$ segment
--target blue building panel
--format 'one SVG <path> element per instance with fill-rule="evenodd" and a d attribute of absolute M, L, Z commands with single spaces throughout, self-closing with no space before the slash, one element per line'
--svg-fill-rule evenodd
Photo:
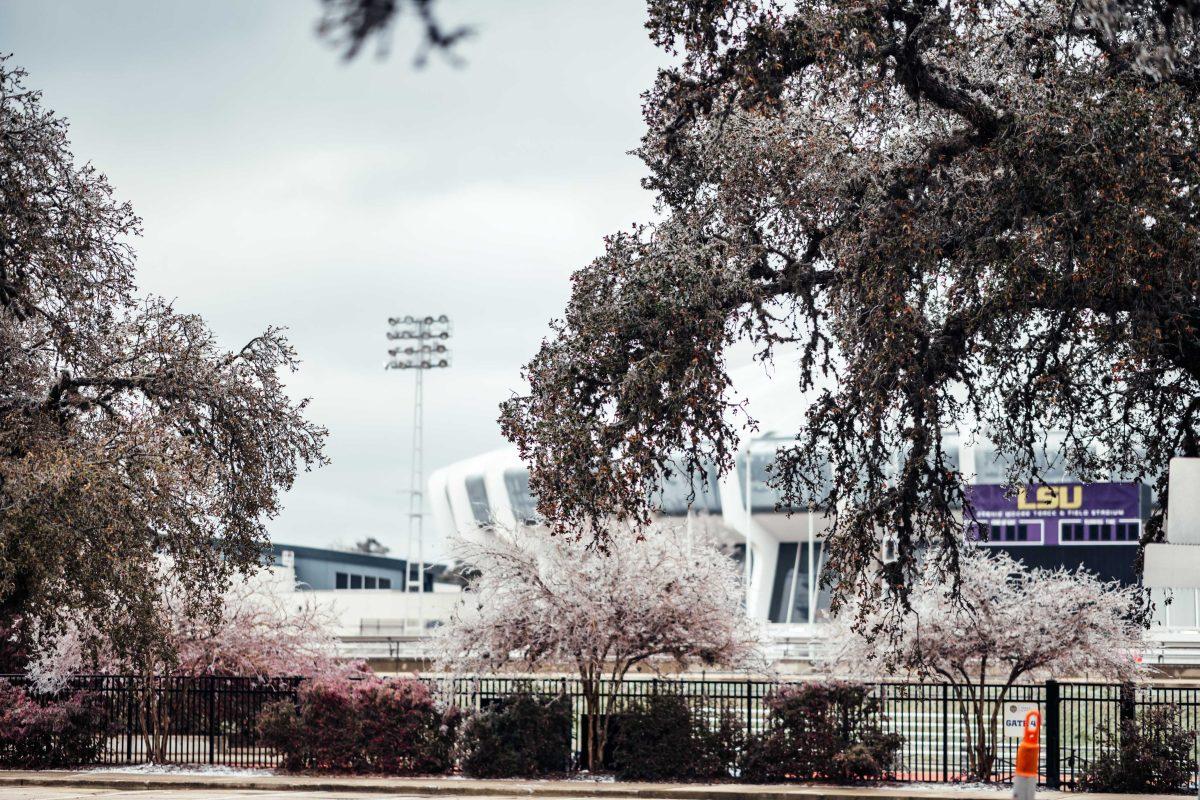
<path fill-rule="evenodd" d="M 276 543 L 272 545 L 270 560 L 274 565 L 283 565 L 283 552 L 290 552 L 297 582 L 312 590 L 381 590 L 404 591 L 407 586 L 408 560 L 378 555 Z M 427 570 L 425 574 L 426 591 L 432 591 L 432 574 Z"/>

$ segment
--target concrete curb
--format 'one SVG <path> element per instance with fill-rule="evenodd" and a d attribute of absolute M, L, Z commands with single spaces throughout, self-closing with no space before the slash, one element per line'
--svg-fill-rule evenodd
<path fill-rule="evenodd" d="M 246 776 L 46 772 L 0 772 L 0 787 L 28 786 L 146 790 L 251 790 L 281 792 L 305 791 L 424 796 L 576 798 L 642 798 L 646 800 L 998 800 L 1009 797 L 1004 786 L 993 790 L 891 786 L 867 787 L 797 786 L 784 787 L 730 784 L 706 785 L 620 783 L 587 783 L 579 781 L 435 780 L 309 776 Z M 1038 792 L 1039 799 L 1049 800 L 1069 796 L 1064 792 Z M 1114 795 L 1091 795 L 1089 800 L 1119 797 Z M 1151 800 L 1154 796 L 1142 795 L 1137 800 Z"/>

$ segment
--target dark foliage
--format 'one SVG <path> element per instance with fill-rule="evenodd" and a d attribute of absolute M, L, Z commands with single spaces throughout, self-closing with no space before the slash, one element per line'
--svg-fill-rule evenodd
<path fill-rule="evenodd" d="M 33 769 L 79 767 L 96 763 L 103 747 L 107 732 L 105 707 L 100 694 L 78 691 L 59 699 L 39 699 L 7 681 L 0 680 L 0 765 L 6 768 Z"/>
<path fill-rule="evenodd" d="M 839 681 L 783 687 L 766 700 L 770 718 L 770 729 L 747 740 L 741 762 L 742 780 L 764 783 L 794 780 L 823 780 L 840 783 L 847 783 L 884 778 L 895 768 L 903 739 L 899 734 L 883 732 L 879 727 L 880 705 L 865 686 Z"/>
<path fill-rule="evenodd" d="M 1197 733 L 1182 726 L 1178 709 L 1174 706 L 1154 707 L 1136 720 L 1122 720 L 1117 733 L 1101 726 L 1096 729 L 1101 752 L 1080 779 L 1080 786 L 1084 791 L 1120 793 L 1181 793 L 1187 791 L 1197 766 L 1193 753 Z"/>
<path fill-rule="evenodd" d="M 571 703 L 566 696 L 550 698 L 528 693 L 520 693 L 508 698 L 466 721 L 463 726 L 459 746 L 462 772 L 467 776 L 481 778 L 537 777 L 568 772 L 571 766 L 570 738 L 571 726 Z"/>
<path fill-rule="evenodd" d="M 305 419 L 305 404 L 288 398 L 281 373 L 297 368 L 297 357 L 279 329 L 270 328 L 238 349 L 227 350 L 199 316 L 178 313 L 167 301 L 136 294 L 133 242 L 141 226 L 129 205 L 118 201 L 104 174 L 71 152 L 66 121 L 45 107 L 38 92 L 24 86 L 24 73 L 0 55 L 0 357 L 0 621 L 18 621 L 18 636 L 52 638 L 75 623 L 91 652 L 103 647 L 121 656 L 166 650 L 169 616 L 160 589 L 167 579 L 179 584 L 182 616 L 213 619 L 233 576 L 257 570 L 269 541 L 264 521 L 280 511 L 280 497 L 302 469 L 321 464 L 324 430 Z"/>
<path fill-rule="evenodd" d="M 23 674 L 26 670 L 30 660 L 28 651 L 20 636 L 20 627 L 17 618 L 0 619 L 0 674 Z"/>
<path fill-rule="evenodd" d="M 262 742 L 281 753 L 286 770 L 398 774 L 437 774 L 449 771 L 453 765 L 453 748 L 459 720 L 457 709 L 439 710 L 426 684 L 413 680 L 369 680 L 319 679 L 300 687 L 298 703 L 282 701 L 264 707 L 256 725 Z"/>
<path fill-rule="evenodd" d="M 604 518 L 646 518 L 662 472 L 733 468 L 743 410 L 726 368 L 727 347 L 747 340 L 763 359 L 786 359 L 798 366 L 797 398 L 807 409 L 795 442 L 782 446 L 771 476 L 785 507 L 816 507 L 831 517 L 825 537 L 834 604 L 853 593 L 877 596 L 884 577 L 902 608 L 923 547 L 953 579 L 964 531 L 963 482 L 948 431 L 990 437 L 1010 481 L 1036 481 L 1059 468 L 1084 481 L 1116 475 L 1155 482 L 1162 502 L 1170 457 L 1200 454 L 1200 131 L 1200 4 L 1178 0 L 903 1 L 649 0 L 651 35 L 676 58 L 645 96 L 646 134 L 640 152 L 662 204 L 661 221 L 609 237 L 603 254 L 575 274 L 567 310 L 526 370 L 531 392 L 503 404 L 501 425 L 532 466 L 530 483 L 542 514 L 563 533 L 589 528 L 602 545 Z M 897 534 L 897 562 L 882 569 L 877 557 L 880 530 Z M 1047 445 L 1046 430 L 1064 431 L 1062 447 Z M 1158 536 L 1159 511 L 1146 535 Z"/>
<path fill-rule="evenodd" d="M 423 44 L 416 56 L 418 66 L 424 63 L 430 51 L 449 53 L 458 42 L 472 33 L 471 29 L 464 26 L 448 28 L 442 25 L 432 9 L 436 0 L 322 0 L 322 15 L 317 25 L 318 34 L 342 50 L 346 60 L 352 60 L 370 39 L 378 41 L 380 52 L 386 51 L 387 38 L 393 23 L 407 8 L 415 14 L 421 26 Z"/>
<path fill-rule="evenodd" d="M 708 781 L 728 778 L 735 763 L 743 732 L 730 715 L 721 714 L 714 724 L 694 713 L 687 701 L 677 694 L 666 692 L 643 699 L 622 715 L 615 737 L 614 752 L 616 775 L 619 780 L 663 781 Z"/>

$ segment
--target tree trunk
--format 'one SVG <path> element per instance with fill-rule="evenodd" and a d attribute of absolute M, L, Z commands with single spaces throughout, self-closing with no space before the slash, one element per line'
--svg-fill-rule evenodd
<path fill-rule="evenodd" d="M 142 729 L 142 738 L 148 760 L 152 763 L 161 764 L 167 761 L 169 746 L 169 739 L 172 717 L 165 676 L 157 677 L 153 674 L 143 675 L 139 706 Z"/>
<path fill-rule="evenodd" d="M 997 720 L 1006 699 L 1011 683 L 1005 685 L 1001 690 L 996 699 L 991 702 L 991 708 L 988 720 L 988 762 L 989 774 L 994 765 L 997 752 Z"/>
<path fill-rule="evenodd" d="M 602 767 L 603 751 L 606 738 L 607 720 L 603 718 L 600 696 L 600 689 L 599 680 L 585 674 L 581 681 L 584 698 L 585 708 L 588 719 L 586 758 L 586 765 L 589 772 L 595 772 Z"/>

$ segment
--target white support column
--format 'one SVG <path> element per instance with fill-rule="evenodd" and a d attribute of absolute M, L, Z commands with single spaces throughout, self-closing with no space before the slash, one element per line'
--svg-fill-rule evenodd
<path fill-rule="evenodd" d="M 1170 463 L 1167 518 L 1167 543 L 1146 545 L 1143 581 L 1149 587 L 1180 589 L 1200 587 L 1200 458 L 1173 458 Z"/>

